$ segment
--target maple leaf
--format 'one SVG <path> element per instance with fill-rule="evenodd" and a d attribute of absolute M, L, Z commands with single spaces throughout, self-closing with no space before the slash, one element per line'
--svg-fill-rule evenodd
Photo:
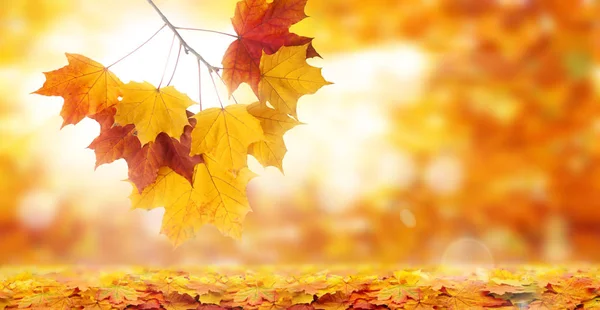
<path fill-rule="evenodd" d="M 324 292 L 332 294 L 341 293 L 346 296 L 350 295 L 354 292 L 360 291 L 364 289 L 373 281 L 373 277 L 352 276 L 328 275 L 326 280 L 328 284 L 328 288 L 320 291 L 317 295 L 323 295 L 322 293 Z"/>
<path fill-rule="evenodd" d="M 330 310 L 338 310 L 347 309 L 350 303 L 348 299 L 348 295 L 346 295 L 340 292 L 334 294 L 328 293 L 321 297 L 314 303 L 312 305 L 315 309 Z"/>
<path fill-rule="evenodd" d="M 123 84 L 114 74 L 101 64 L 82 55 L 65 53 L 69 64 L 59 69 L 44 73 L 46 80 L 42 87 L 33 93 L 48 96 L 62 96 L 65 100 L 60 114 L 63 119 L 63 127 L 69 124 L 76 124 L 81 121 L 84 117 L 96 114 L 107 108 L 117 104 L 120 93 L 120 88 Z"/>
<path fill-rule="evenodd" d="M 161 292 L 164 296 L 168 295 L 172 293 L 185 294 L 192 296 L 196 296 L 196 292 L 193 288 L 188 288 L 189 279 L 185 275 L 173 276 L 171 272 L 161 271 L 152 275 L 154 276 L 144 280 L 145 285 L 151 288 L 152 291 Z"/>
<path fill-rule="evenodd" d="M 303 293 L 294 293 L 296 294 L 292 294 L 292 303 L 295 304 L 309 304 L 313 302 L 315 298 L 315 295 L 311 294 Z"/>
<path fill-rule="evenodd" d="M 208 292 L 208 293 L 200 295 L 199 297 L 199 301 L 204 304 L 212 304 L 216 305 L 220 303 L 223 298 L 223 294 L 219 293 Z"/>
<path fill-rule="evenodd" d="M 275 302 L 277 294 L 274 289 L 268 285 L 257 285 L 250 287 L 244 288 L 238 291 L 234 296 L 234 302 L 237 303 L 247 302 L 247 304 L 253 306 L 261 304 L 264 301 Z"/>
<path fill-rule="evenodd" d="M 310 296 L 315 295 L 321 296 L 326 293 L 320 294 L 318 293 L 325 289 L 330 285 L 327 282 L 326 275 L 318 275 L 308 274 L 298 278 L 294 277 L 282 283 L 279 287 L 283 287 L 290 292 L 296 293 L 297 292 L 303 292 Z"/>
<path fill-rule="evenodd" d="M 251 144 L 264 138 L 263 131 L 259 120 L 246 111 L 246 105 L 236 104 L 221 108 L 213 108 L 202 111 L 194 116 L 198 123 L 191 133 L 192 142 L 190 155 L 203 154 L 208 154 L 214 158 L 218 158 L 219 163 L 232 171 L 236 171 L 246 166 L 247 160 L 248 148 Z"/>
<path fill-rule="evenodd" d="M 290 307 L 286 310 L 314 310 L 315 308 L 313 306 L 309 305 L 294 305 Z"/>
<path fill-rule="evenodd" d="M 538 298 L 540 299 L 535 300 L 528 305 L 528 309 L 535 310 L 547 310 L 556 309 L 556 307 L 563 308 L 569 308 L 568 305 L 560 303 L 558 295 L 552 292 L 545 292 Z"/>
<path fill-rule="evenodd" d="M 111 72 L 101 64 L 82 55 L 65 53 L 69 64 L 59 69 L 44 73 L 46 80 L 41 88 L 33 93 L 48 96 L 63 96 L 64 102 L 60 115 L 63 119 L 62 127 L 71 124 L 78 124 L 84 117 L 96 114 L 101 111 L 117 104 L 120 93 L 120 88 L 123 84 L 115 74 Z"/>
<path fill-rule="evenodd" d="M 287 131 L 302 123 L 284 113 L 261 104 L 258 101 L 246 107 L 249 113 L 260 121 L 261 126 L 266 139 L 251 144 L 249 150 L 249 154 L 253 155 L 263 166 L 273 166 L 278 168 L 283 172 L 282 162 L 287 149 L 283 140 L 283 136 Z"/>
<path fill-rule="evenodd" d="M 597 297 L 593 299 L 586 301 L 583 303 L 584 307 L 584 309 L 600 309 L 600 298 Z"/>
<path fill-rule="evenodd" d="M 113 127 L 114 123 L 114 116 L 116 112 L 116 110 L 114 106 L 113 107 L 107 108 L 96 114 L 92 115 L 89 116 L 89 118 L 96 120 L 100 126 L 100 129 L 101 133 Z"/>
<path fill-rule="evenodd" d="M 428 287 L 421 287 L 418 292 L 416 298 L 406 300 L 406 302 L 402 304 L 402 309 L 418 310 L 425 309 L 434 309 L 435 304 L 431 302 L 435 300 L 435 299 L 440 293 L 439 291 L 435 291 Z"/>
<path fill-rule="evenodd" d="M 168 310 L 188 310 L 197 309 L 199 304 L 194 298 L 187 294 L 170 293 L 165 295 L 165 299 L 164 308 Z"/>
<path fill-rule="evenodd" d="M 573 277 L 569 277 L 568 279 L 562 280 L 548 285 L 550 291 L 556 293 L 556 297 L 554 303 L 555 304 L 565 305 L 565 307 L 574 308 L 583 301 L 589 300 L 597 296 L 595 289 L 596 285 L 591 279 L 587 278 Z"/>
<path fill-rule="evenodd" d="M 194 290 L 197 294 L 201 295 L 206 294 L 210 292 L 217 293 L 223 293 L 227 289 L 226 285 L 220 282 L 216 279 L 211 277 L 197 277 L 191 276 L 189 284 L 187 285 L 189 288 Z"/>
<path fill-rule="evenodd" d="M 43 287 L 41 291 L 30 294 L 24 297 L 19 303 L 18 308 L 28 308 L 30 307 L 36 309 L 71 309 L 72 305 L 71 301 L 69 297 L 73 292 L 73 290 L 65 287 L 59 287 L 52 286 L 48 287 Z"/>
<path fill-rule="evenodd" d="M 265 0 L 242 0 L 237 3 L 235 14 L 232 20 L 233 27 L 238 35 L 238 39 L 231 43 L 224 55 L 222 62 L 223 68 L 223 78 L 231 95 L 243 81 L 249 84 L 257 95 L 260 76 L 259 65 L 263 51 L 267 54 L 273 54 L 283 46 L 289 46 L 308 45 L 307 57 L 315 57 L 319 56 L 312 44 L 312 38 L 302 37 L 288 31 L 290 27 L 307 17 L 304 11 L 307 0 L 275 0 L 269 3 Z"/>
<path fill-rule="evenodd" d="M 408 298 L 411 298 L 417 301 L 419 292 L 419 287 L 399 284 L 398 285 L 394 285 L 386 287 L 380 290 L 377 298 L 382 301 L 386 300 L 390 300 L 397 304 L 402 304 L 407 301 Z"/>
<path fill-rule="evenodd" d="M 147 82 L 142 83 L 136 82 L 130 82 L 122 87 L 122 99 L 116 106 L 115 121 L 121 125 L 134 124 L 137 132 L 137 135 L 142 145 L 155 140 L 159 133 L 163 132 L 172 137 L 179 139 L 183 132 L 184 128 L 188 123 L 188 118 L 185 110 L 194 103 L 188 96 L 177 91 L 173 86 L 169 86 L 162 88 L 158 88 Z"/>
<path fill-rule="evenodd" d="M 112 162 L 118 159 L 125 159 L 129 168 L 128 173 L 130 181 L 134 183 L 137 189 L 141 191 L 156 180 L 159 168 L 163 166 L 169 167 L 192 183 L 193 172 L 196 164 L 202 162 L 201 156 L 189 156 L 191 141 L 191 132 L 197 121 L 191 118 L 179 140 L 171 137 L 164 133 L 160 133 L 154 141 L 142 146 L 135 132 L 135 126 L 130 124 L 125 126 L 114 126 L 103 131 L 87 148 L 94 149 L 96 156 L 96 166 Z M 108 116 L 101 116 L 107 119 Z"/>
<path fill-rule="evenodd" d="M 237 238 L 241 236 L 243 218 L 250 209 L 246 195 L 245 186 L 254 175 L 246 168 L 242 169 L 235 175 L 224 169 L 211 157 L 204 155 L 204 162 L 196 165 L 194 175 L 194 187 L 188 181 L 166 166 L 160 169 L 156 181 L 145 189 L 141 194 L 134 188 L 130 197 L 134 208 L 149 209 L 165 206 L 165 211 L 161 231 L 177 246 L 186 240 L 194 236 L 197 229 L 205 224 L 210 223 L 216 226 L 223 234 Z"/>
<path fill-rule="evenodd" d="M 325 80 L 320 72 L 323 69 L 310 66 L 306 61 L 306 56 L 308 45 L 301 46 L 282 47 L 279 51 L 271 55 L 263 54 L 260 63 L 260 72 L 261 76 L 259 87 L 258 98 L 262 104 L 270 103 L 275 109 L 283 113 L 289 114 L 295 117 L 297 116 L 296 108 L 298 100 L 301 96 L 314 93 L 322 87 L 331 83 Z"/>
<path fill-rule="evenodd" d="M 224 310 L 228 309 L 226 308 L 212 304 L 200 304 L 197 309 L 200 310 Z"/>
<path fill-rule="evenodd" d="M 100 300 L 107 299 L 114 304 L 118 304 L 127 301 L 134 301 L 138 299 L 138 294 L 134 288 L 130 287 L 125 284 L 112 284 L 98 289 L 98 294 L 97 299 Z"/>
<path fill-rule="evenodd" d="M 447 287 L 442 287 L 441 291 L 444 293 L 436 298 L 438 303 L 449 309 L 471 309 L 474 307 L 495 307 L 505 305 L 507 302 L 501 299 L 497 299 L 487 294 L 485 288 L 482 284 L 470 281 L 466 281 L 465 283 L 457 284 L 455 288 Z"/>
<path fill-rule="evenodd" d="M 89 294 L 90 292 L 89 290 L 82 293 L 82 305 L 85 310 L 108 310 L 113 309 L 113 305 L 111 303 L 108 299 L 99 300 L 97 297 L 97 292 L 94 291 L 93 294 Z"/>
<path fill-rule="evenodd" d="M 400 270 L 395 272 L 390 284 L 384 282 L 385 286 L 381 288 L 376 298 L 380 301 L 390 300 L 397 304 L 404 304 L 409 298 L 413 300 L 418 300 L 421 293 L 421 288 L 428 279 L 426 275 L 419 270 L 411 271 Z"/>
<path fill-rule="evenodd" d="M 92 141 L 88 148 L 94 150 L 96 157 L 96 168 L 103 164 L 110 163 L 120 158 L 128 159 L 132 158 L 142 148 L 138 138 L 134 134 L 135 126 L 130 124 L 125 126 L 115 126 L 102 131 L 99 136 Z"/>

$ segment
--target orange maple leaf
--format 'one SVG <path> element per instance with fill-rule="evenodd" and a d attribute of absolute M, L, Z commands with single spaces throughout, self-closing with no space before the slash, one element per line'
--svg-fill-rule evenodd
<path fill-rule="evenodd" d="M 506 305 L 506 301 L 501 299 L 497 299 L 488 294 L 483 283 L 472 281 L 467 281 L 450 287 L 443 286 L 441 290 L 442 294 L 437 297 L 437 303 L 448 309 L 473 309 L 473 307 L 494 307 Z"/>
<path fill-rule="evenodd" d="M 76 124 L 81 121 L 84 117 L 96 114 L 108 108 L 117 104 L 120 93 L 120 86 L 124 84 L 111 72 L 101 64 L 82 55 L 65 53 L 68 60 L 68 65 L 59 69 L 49 72 L 45 72 L 46 80 L 43 86 L 33 93 L 48 96 L 62 96 L 64 99 L 64 104 L 60 114 L 63 118 L 63 127 L 69 124 Z"/>
<path fill-rule="evenodd" d="M 270 56 L 283 46 L 301 46 L 309 43 L 307 54 L 308 58 L 320 56 L 311 44 L 312 38 L 304 37 L 289 32 L 290 27 L 307 17 L 304 11 L 307 0 L 275 0 L 269 4 L 266 0 L 243 0 L 237 3 L 235 14 L 232 21 L 235 30 L 238 35 L 238 39 L 231 43 L 222 60 L 223 68 L 223 78 L 230 93 L 236 90 L 240 84 L 244 82 L 249 84 L 258 96 L 258 86 L 260 78 L 260 60 L 263 51 Z"/>

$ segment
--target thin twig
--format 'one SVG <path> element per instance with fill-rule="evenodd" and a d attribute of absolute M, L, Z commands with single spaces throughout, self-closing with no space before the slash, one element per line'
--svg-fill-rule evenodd
<path fill-rule="evenodd" d="M 175 27 L 176 29 L 183 30 L 195 31 L 206 32 L 214 33 L 232 37 L 238 39 L 239 37 L 235 35 L 223 32 L 213 30 L 197 28 L 181 27 Z"/>
<path fill-rule="evenodd" d="M 166 24 L 173 32 L 178 38 L 181 43 L 184 47 L 184 51 L 187 53 L 191 53 L 197 57 L 211 72 L 216 70 L 216 68 L 210 64 L 195 50 L 186 42 L 177 30 L 177 29 L 166 17 L 155 4 L 152 0 L 146 0 L 155 10 L 161 17 Z"/>
<path fill-rule="evenodd" d="M 132 51 L 118 60 L 113 63 L 106 68 L 109 68 L 115 65 L 126 58 L 134 53 L 149 42 L 151 40 L 163 29 L 168 25 L 165 23 L 148 39 L 143 43 Z"/>
<path fill-rule="evenodd" d="M 179 44 L 179 48 L 177 56 L 175 65 L 171 76 L 167 84 L 168 87 L 171 83 L 173 79 L 178 66 L 178 64 L 180 57 L 182 48 L 182 44 Z"/>
<path fill-rule="evenodd" d="M 213 85 L 218 98 L 219 102 L 221 106 L 221 108 L 224 108 L 223 103 L 219 94 L 219 92 L 217 88 L 216 84 L 214 80 L 214 77 L 212 76 L 212 72 L 209 71 L 209 75 L 211 79 Z"/>
<path fill-rule="evenodd" d="M 173 35 L 172 40 L 165 64 L 165 66 L 163 70 L 163 73 L 161 77 L 161 80 L 157 88 L 160 89 L 161 86 L 163 82 L 166 71 L 168 67 L 169 62 L 173 48 L 174 43 L 176 38 L 175 35 Z"/>
<path fill-rule="evenodd" d="M 215 72 L 223 84 L 226 86 L 226 84 L 224 80 L 220 74 L 219 71 L 217 71 Z M 233 100 L 235 104 L 238 104 L 238 102 L 233 94 L 233 92 L 230 96 Z"/>
<path fill-rule="evenodd" d="M 198 71 L 198 80 L 199 98 L 199 103 L 200 111 L 202 111 L 202 99 L 201 82 L 201 63 L 199 59 L 197 59 Z"/>

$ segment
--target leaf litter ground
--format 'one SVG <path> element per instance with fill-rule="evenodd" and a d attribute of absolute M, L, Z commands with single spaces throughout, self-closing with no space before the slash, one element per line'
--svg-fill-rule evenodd
<path fill-rule="evenodd" d="M 455 268 L 445 267 L 405 268 L 397 266 L 320 266 L 261 266 L 213 267 L 157 269 L 140 267 L 118 268 L 102 268 L 69 266 L 39 267 L 7 266 L 0 268 L 0 309 L 235 309 L 477 309 L 486 308 L 511 309 L 600 309 L 600 283 L 597 266 L 568 266 L 524 265 L 501 268 Z"/>

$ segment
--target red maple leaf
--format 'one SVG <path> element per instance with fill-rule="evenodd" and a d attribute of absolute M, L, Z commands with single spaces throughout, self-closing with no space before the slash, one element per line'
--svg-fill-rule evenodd
<path fill-rule="evenodd" d="M 111 128 L 114 124 L 114 116 L 116 112 L 116 111 L 115 107 L 110 107 L 101 111 L 96 114 L 89 116 L 90 118 L 95 120 L 99 123 L 101 132 L 103 132 Z"/>
<path fill-rule="evenodd" d="M 257 96 L 260 77 L 259 65 L 263 50 L 268 55 L 277 52 L 281 46 L 300 46 L 310 43 L 307 53 L 307 58 L 320 56 L 312 45 L 312 38 L 304 37 L 288 32 L 291 26 L 307 17 L 304 11 L 307 0 L 275 0 L 268 4 L 266 0 L 243 0 L 237 3 L 235 14 L 232 20 L 233 25 L 238 37 L 228 48 L 222 61 L 223 67 L 223 78 L 230 93 L 236 90 L 242 82 L 249 83 Z"/>
<path fill-rule="evenodd" d="M 135 185 L 139 192 L 155 181 L 158 175 L 158 170 L 165 165 L 169 167 L 192 183 L 192 178 L 195 165 L 203 161 L 201 156 L 189 156 L 191 141 L 191 132 L 196 123 L 196 119 L 190 119 L 190 124 L 184 128 L 184 132 L 178 141 L 164 133 L 160 133 L 154 142 L 150 142 L 142 147 L 140 142 L 136 135 L 134 125 L 108 127 L 109 119 L 114 116 L 109 111 L 104 114 L 92 117 L 101 124 L 101 134 L 87 147 L 94 150 L 96 155 L 96 167 L 120 159 L 125 159 L 129 168 L 129 180 Z"/>

